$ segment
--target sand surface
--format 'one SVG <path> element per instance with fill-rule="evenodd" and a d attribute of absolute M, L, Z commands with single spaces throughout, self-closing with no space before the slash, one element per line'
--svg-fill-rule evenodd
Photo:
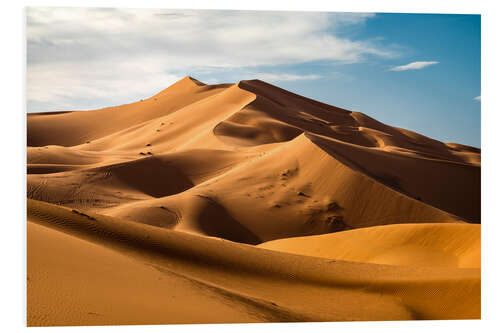
<path fill-rule="evenodd" d="M 234 84 L 206 85 L 188 76 L 153 97 L 125 105 L 89 111 L 31 114 L 27 116 L 28 268 L 28 326 L 305 321 L 437 319 L 480 318 L 480 149 L 455 143 L 443 143 L 411 131 L 386 125 L 361 113 L 341 109 L 302 97 L 255 79 Z"/>

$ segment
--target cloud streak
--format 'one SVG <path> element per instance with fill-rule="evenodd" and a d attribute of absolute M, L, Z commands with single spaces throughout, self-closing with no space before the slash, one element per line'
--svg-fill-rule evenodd
<path fill-rule="evenodd" d="M 314 74 L 302 75 L 283 73 L 257 73 L 253 75 L 253 77 L 260 80 L 271 82 L 297 81 L 302 80 L 314 80 L 322 78 L 322 77 L 323 76 Z"/>
<path fill-rule="evenodd" d="M 397 71 L 416 70 L 423 69 L 423 68 L 440 63 L 436 61 L 415 61 L 417 62 L 412 62 L 406 65 L 398 66 L 391 68 L 390 71 Z"/>
<path fill-rule="evenodd" d="M 481 101 L 481 96 L 478 96 L 474 98 L 473 99 L 477 101 Z"/>
<path fill-rule="evenodd" d="M 375 15 L 358 13 L 333 13 L 194 10 L 29 7 L 27 11 L 27 83 L 28 111 L 47 111 L 76 108 L 81 109 L 124 103 L 152 95 L 187 74 L 196 76 L 207 68 L 214 73 L 218 71 L 246 72 L 250 69 L 271 81 L 312 80 L 318 77 L 294 74 L 289 71 L 279 74 L 264 74 L 261 67 L 276 67 L 320 61 L 339 63 L 360 63 L 371 57 L 390 58 L 396 54 L 388 48 L 367 40 L 352 40 L 341 33 L 348 27 L 362 24 Z"/>

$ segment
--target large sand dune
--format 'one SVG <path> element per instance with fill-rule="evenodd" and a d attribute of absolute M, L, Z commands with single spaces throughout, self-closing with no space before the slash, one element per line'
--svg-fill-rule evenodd
<path fill-rule="evenodd" d="M 235 84 L 206 85 L 188 76 L 149 99 L 101 110 L 28 114 L 28 132 L 28 325 L 67 325 L 228 322 L 433 319 L 480 318 L 480 213 L 480 149 L 453 143 L 443 143 L 404 129 L 391 127 L 360 113 L 341 109 L 302 97 L 256 79 Z"/>

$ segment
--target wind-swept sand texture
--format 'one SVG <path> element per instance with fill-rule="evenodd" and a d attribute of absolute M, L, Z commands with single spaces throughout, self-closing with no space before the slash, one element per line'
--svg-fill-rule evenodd
<path fill-rule="evenodd" d="M 188 76 L 153 97 L 135 103 L 92 111 L 28 114 L 28 322 L 29 326 L 295 321 L 439 319 L 480 318 L 480 218 L 480 149 L 457 144 L 440 142 L 410 131 L 385 125 L 361 113 L 344 110 L 299 96 L 256 79 L 235 84 L 206 85 Z"/>
<path fill-rule="evenodd" d="M 381 226 L 360 229 L 323 235 L 281 239 L 260 244 L 258 247 L 310 256 L 352 261 L 392 265 L 472 268 L 481 268 L 480 225 L 451 223 L 441 224 L 435 223 L 423 224 L 408 224 Z"/>

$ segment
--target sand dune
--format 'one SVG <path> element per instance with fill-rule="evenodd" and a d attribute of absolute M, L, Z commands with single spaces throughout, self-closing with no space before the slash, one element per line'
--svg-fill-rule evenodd
<path fill-rule="evenodd" d="M 230 217 L 243 225 L 263 241 L 287 237 L 325 233 L 375 225 L 398 223 L 433 222 L 453 222 L 458 220 L 452 215 L 395 191 L 340 163 L 311 142 L 306 136 L 302 135 L 295 139 L 268 152 L 259 158 L 250 161 L 230 171 L 177 195 L 131 203 L 108 209 L 102 212 L 108 215 L 145 222 L 150 218 L 150 211 L 162 206 L 178 212 L 183 221 L 175 229 L 189 231 L 198 231 L 188 227 L 194 224 L 207 223 L 216 224 L 226 219 L 227 215 L 216 219 L 212 216 L 206 216 L 197 210 L 199 205 L 192 203 L 202 197 L 215 201 L 221 206 L 225 207 Z M 316 157 L 311 161 L 310 156 Z"/>
<path fill-rule="evenodd" d="M 471 224 L 441 223 L 402 224 L 387 226 L 379 226 L 324 235 L 283 239 L 267 242 L 259 245 L 258 247 L 310 256 L 352 261 L 392 265 L 473 268 L 480 268 L 481 262 L 480 226 Z"/>
<path fill-rule="evenodd" d="M 28 133 L 27 142 L 28 146 L 43 146 L 50 145 L 73 146 L 104 137 L 130 127 L 165 116 L 194 103 L 216 94 L 226 89 L 228 85 L 201 85 L 189 78 L 185 78 L 170 87 L 147 99 L 129 104 L 97 110 L 90 112 L 66 112 L 43 114 L 28 114 Z"/>
<path fill-rule="evenodd" d="M 480 224 L 480 187 L 480 149 L 454 143 L 443 143 L 411 131 L 386 125 L 364 114 L 320 103 L 258 80 L 242 81 L 236 84 L 206 85 L 188 76 L 150 98 L 120 106 L 90 111 L 31 114 L 27 116 L 28 270 L 28 321 L 30 325 L 69 325 L 167 323 L 480 318 Z M 131 277 L 114 284 L 118 275 Z M 197 311 L 188 309 L 197 302 Z"/>
<path fill-rule="evenodd" d="M 52 325 L 85 324 L 198 322 L 203 320 L 205 312 L 220 309 L 227 315 L 225 322 L 252 321 L 292 321 L 377 320 L 474 318 L 478 316 L 480 304 L 480 269 L 433 267 L 412 267 L 366 264 L 295 255 L 267 250 L 214 238 L 207 238 L 126 221 L 28 200 L 28 290 L 29 296 L 28 321 L 29 325 Z M 198 311 L 184 311 L 195 298 L 200 300 Z M 167 280 L 144 287 L 142 283 L 157 279 Z M 144 310 L 142 299 L 150 310 L 146 316 L 137 315 Z M 130 277 L 115 284 L 116 274 Z M 211 322 L 221 321 L 220 312 Z"/>

